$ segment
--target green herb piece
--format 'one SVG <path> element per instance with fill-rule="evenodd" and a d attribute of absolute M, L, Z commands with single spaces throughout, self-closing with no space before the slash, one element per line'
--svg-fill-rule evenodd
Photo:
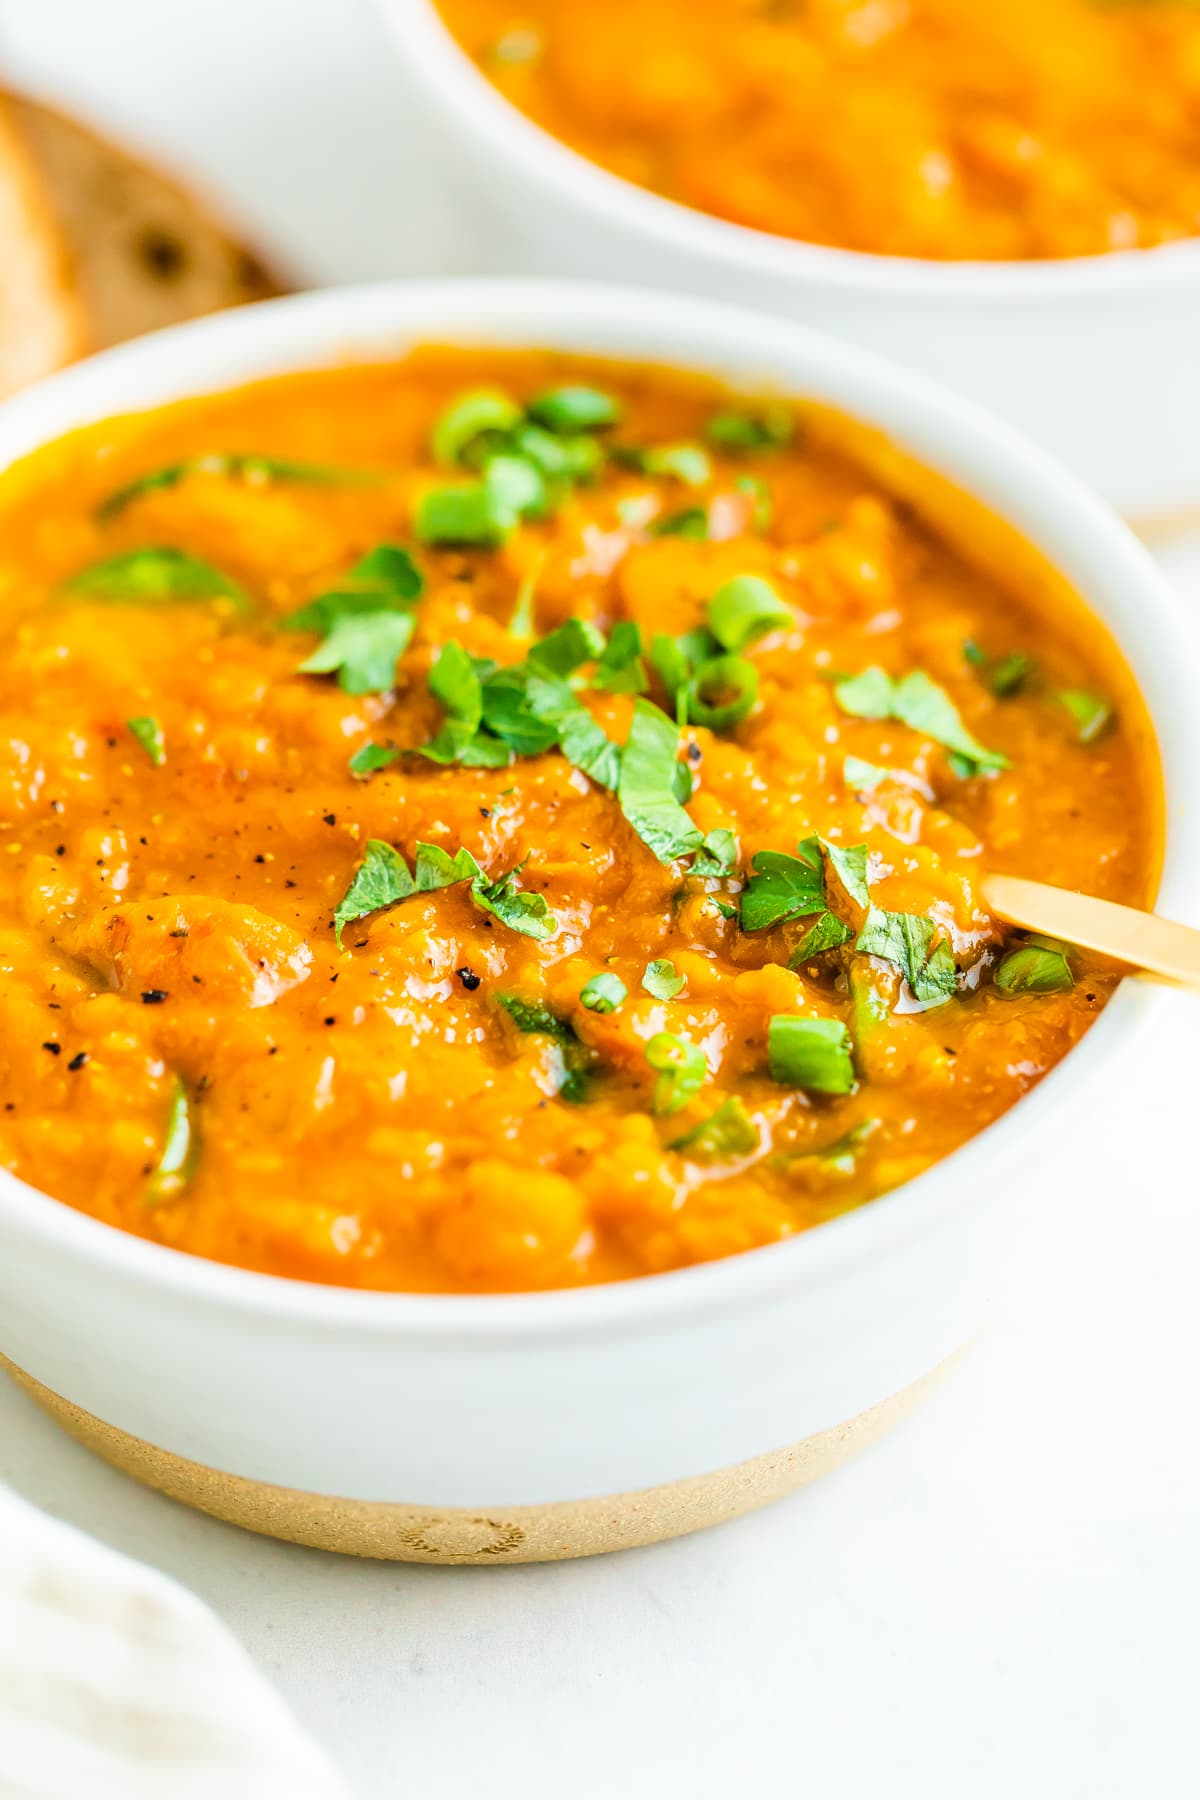
<path fill-rule="evenodd" d="M 418 890 L 404 858 L 390 844 L 373 839 L 367 842 L 363 859 L 334 914 L 335 937 L 338 947 L 342 948 L 342 935 L 346 925 L 402 900 Z"/>
<path fill-rule="evenodd" d="M 641 987 L 653 997 L 661 1001 L 673 1000 L 686 986 L 686 978 L 679 973 L 671 961 L 664 959 L 657 959 L 647 963 L 642 979 Z"/>
<path fill-rule="evenodd" d="M 510 432 L 492 440 L 483 440 L 484 445 L 492 444 L 494 450 L 503 450 L 531 462 L 549 481 L 559 483 L 587 483 L 595 478 L 604 462 L 605 454 L 600 442 L 591 435 L 558 436 L 530 422 L 524 422 Z"/>
<path fill-rule="evenodd" d="M 498 456 L 490 461 L 481 480 L 426 491 L 417 504 L 414 527 L 419 540 L 432 545 L 458 545 L 494 548 L 504 543 L 516 528 L 522 516 L 536 514 L 546 509 L 547 499 L 544 480 L 534 464 L 520 457 Z"/>
<path fill-rule="evenodd" d="M 609 972 L 602 972 L 589 979 L 580 992 L 580 1001 L 585 1008 L 599 1014 L 612 1014 L 627 998 L 627 988 L 620 978 Z"/>
<path fill-rule="evenodd" d="M 749 715 L 758 696 L 758 672 L 753 664 L 741 656 L 726 655 L 711 658 L 701 663 L 688 680 L 685 691 L 687 718 L 695 724 L 714 731 L 729 731 Z"/>
<path fill-rule="evenodd" d="M 482 388 L 462 394 L 440 415 L 433 428 L 431 446 L 435 460 L 448 467 L 463 462 L 472 445 L 484 434 L 510 431 L 522 421 L 522 410 L 510 396 L 497 388 Z"/>
<path fill-rule="evenodd" d="M 585 663 L 600 657 L 605 648 L 603 637 L 590 623 L 576 617 L 572 617 L 537 642 L 528 653 L 527 662 L 530 668 L 543 675 L 565 677 L 573 673 Z"/>
<path fill-rule="evenodd" d="M 142 716 L 127 720 L 128 728 L 145 752 L 153 766 L 161 767 L 166 761 L 165 746 L 162 730 L 158 720 L 151 716 Z"/>
<path fill-rule="evenodd" d="M 846 943 L 852 934 L 849 928 L 830 910 L 820 914 L 789 956 L 788 967 L 792 970 L 799 970 L 819 956 Z"/>
<path fill-rule="evenodd" d="M 337 673 L 342 690 L 355 695 L 389 690 L 394 680 L 396 663 L 408 647 L 415 628 L 414 607 L 424 588 L 424 577 L 406 549 L 386 542 L 373 548 L 348 571 L 340 587 L 319 596 L 281 621 L 283 629 L 314 631 L 324 634 L 321 643 L 298 667 L 299 673 L 320 674 Z"/>
<path fill-rule="evenodd" d="M 369 741 L 350 757 L 348 764 L 349 771 L 357 778 L 366 779 L 372 774 L 394 763 L 402 753 L 397 749 L 382 746 Z"/>
<path fill-rule="evenodd" d="M 551 731 L 562 754 L 591 779 L 609 791 L 615 790 L 619 784 L 622 756 L 620 748 L 610 740 L 566 681 L 534 676 L 526 679 L 524 690 L 525 705 L 530 715 Z"/>
<path fill-rule="evenodd" d="M 842 678 L 835 683 L 834 692 L 837 704 L 847 714 L 868 719 L 885 720 L 892 716 L 894 684 L 889 674 L 878 666 L 871 666 L 854 676 Z"/>
<path fill-rule="evenodd" d="M 374 484 L 383 478 L 372 471 L 315 463 L 256 453 L 212 453 L 188 458 L 133 479 L 110 494 L 96 509 L 96 518 L 105 522 L 119 515 L 133 502 L 149 493 L 168 490 L 194 475 L 205 474 L 241 480 L 253 485 L 267 485 L 274 482 L 328 486 L 354 486 Z"/>
<path fill-rule="evenodd" d="M 530 418 L 554 433 L 569 435 L 592 431 L 613 425 L 620 420 L 620 409 L 614 397 L 600 390 L 582 385 L 566 385 L 543 392 L 530 403 L 527 410 Z"/>
<path fill-rule="evenodd" d="M 769 530 L 774 520 L 774 501 L 769 483 L 760 476 L 752 474 L 740 474 L 735 480 L 735 489 L 750 498 L 752 505 L 750 525 L 752 529 L 761 534 Z"/>
<path fill-rule="evenodd" d="M 164 1140 L 158 1161 L 148 1179 L 144 1195 L 145 1204 L 150 1207 L 170 1204 L 182 1195 L 194 1176 L 198 1150 L 198 1139 L 187 1088 L 177 1075 L 173 1081 Z"/>
<path fill-rule="evenodd" d="M 702 1050 L 677 1034 L 662 1032 L 651 1037 L 644 1048 L 647 1062 L 657 1075 L 652 1105 L 654 1113 L 659 1116 L 666 1116 L 681 1110 L 704 1084 L 708 1076 L 707 1064 Z"/>
<path fill-rule="evenodd" d="M 474 660 L 456 641 L 450 640 L 442 646 L 427 678 L 428 690 L 442 703 L 445 716 L 435 737 L 419 748 L 419 753 L 429 760 L 441 763 L 475 760 L 470 753 L 476 747 L 483 716 L 482 684 Z M 508 762 L 507 748 L 497 743 L 495 752 Z M 493 766 L 485 750 L 481 758 L 486 766 Z"/>
<path fill-rule="evenodd" d="M 846 756 L 843 766 L 843 775 L 846 785 L 858 793 L 870 793 L 883 782 L 897 779 L 897 772 L 881 767 L 855 756 Z"/>
<path fill-rule="evenodd" d="M 603 692 L 646 693 L 649 684 L 642 653 L 642 641 L 640 628 L 636 622 L 622 620 L 613 626 L 608 642 L 599 658 L 592 685 Z"/>
<path fill-rule="evenodd" d="M 871 1118 L 860 1122 L 829 1144 L 805 1153 L 794 1160 L 803 1161 L 815 1160 L 824 1167 L 839 1174 L 849 1176 L 855 1172 L 859 1155 L 868 1140 L 880 1127 L 882 1120 Z"/>
<path fill-rule="evenodd" d="M 691 873 L 696 876 L 726 878 L 733 873 L 737 863 L 738 847 L 734 833 L 727 828 L 714 828 L 706 836 L 691 865 Z"/>
<path fill-rule="evenodd" d="M 956 991 L 955 963 L 949 944 L 943 939 L 933 944 L 939 928 L 933 920 L 920 915 L 887 912 L 872 905 L 854 947 L 856 951 L 889 960 L 902 971 L 917 1001 L 940 1004 L 953 997 Z"/>
<path fill-rule="evenodd" d="M 250 610 L 251 598 L 240 585 L 204 560 L 173 547 L 145 547 L 125 552 L 84 568 L 64 582 L 62 591 L 97 601 L 133 604 L 228 600 L 238 613 Z"/>
<path fill-rule="evenodd" d="M 1036 936 L 1012 950 L 1003 958 L 995 973 L 995 986 L 1006 994 L 1028 993 L 1047 993 L 1070 990 L 1074 984 L 1067 947 L 1059 941 Z"/>
<path fill-rule="evenodd" d="M 663 515 L 651 521 L 648 527 L 649 534 L 653 537 L 675 536 L 698 541 L 707 540 L 709 533 L 709 514 L 707 509 L 702 507 L 691 507 Z"/>
<path fill-rule="evenodd" d="M 915 671 L 895 682 L 881 667 L 871 667 L 854 677 L 843 679 L 835 684 L 835 697 L 842 710 L 855 716 L 874 719 L 894 719 L 940 744 L 951 754 L 952 767 L 963 777 L 994 773 L 1010 766 L 1006 756 L 987 749 L 968 731 L 948 694 L 922 671 Z"/>
<path fill-rule="evenodd" d="M 725 650 L 735 652 L 743 649 L 757 638 L 795 622 L 793 612 L 768 582 L 758 576 L 744 575 L 733 579 L 721 587 L 708 603 L 708 627 Z"/>
<path fill-rule="evenodd" d="M 861 906 L 870 907 L 868 872 L 868 850 L 865 844 L 854 846 L 842 846 L 821 838 L 820 843 L 846 893 Z"/>
<path fill-rule="evenodd" d="M 980 671 L 981 677 L 992 693 L 1001 698 L 1011 697 L 1024 688 L 1035 673 L 1037 665 L 1032 659 L 1022 653 L 1012 653 L 995 661 L 972 639 L 963 644 L 964 660 Z"/>
<path fill-rule="evenodd" d="M 700 488 L 712 479 L 712 463 L 707 453 L 699 444 L 679 443 L 656 446 L 615 445 L 610 453 L 616 462 L 649 476 L 674 479 L 687 486 Z"/>
<path fill-rule="evenodd" d="M 688 1151 L 693 1159 L 720 1161 L 749 1156 L 760 1148 L 759 1130 L 747 1114 L 742 1099 L 731 1095 L 707 1119 L 667 1145 L 671 1151 Z"/>
<path fill-rule="evenodd" d="M 850 1093 L 856 1085 L 848 1027 L 840 1020 L 776 1014 L 768 1024 L 768 1058 L 771 1077 L 778 1083 L 820 1093 L 841 1095 Z"/>
<path fill-rule="evenodd" d="M 634 713 L 628 740 L 623 750 L 617 792 L 618 803 L 629 824 L 660 862 L 668 864 L 701 848 L 703 835 L 675 798 L 673 785 L 678 757 L 679 735 L 677 727 L 653 704 L 641 697 L 634 700 Z"/>
<path fill-rule="evenodd" d="M 818 837 L 813 836 L 799 843 L 797 856 L 769 850 L 760 851 L 752 858 L 751 871 L 740 899 L 741 928 L 748 932 L 761 931 L 779 924 L 827 911 L 824 866 Z"/>
<path fill-rule="evenodd" d="M 472 881 L 472 897 L 480 908 L 496 917 L 511 930 L 537 940 L 549 939 L 556 934 L 558 926 L 543 894 L 521 890 L 512 885 L 525 864 L 521 864 L 494 881 L 489 881 L 479 873 Z"/>
<path fill-rule="evenodd" d="M 1075 723 L 1077 737 L 1081 743 L 1090 744 L 1098 740 L 1112 723 L 1114 716 L 1114 710 L 1110 702 L 1101 696 L 1082 690 L 1061 690 L 1055 696 L 1067 710 Z"/>
<path fill-rule="evenodd" d="M 513 993 L 499 993 L 494 998 L 522 1034 L 546 1036 L 558 1047 L 561 1062 L 558 1095 L 568 1102 L 577 1103 L 586 1097 L 588 1057 L 572 1026 L 540 1002 L 529 1001 Z"/>
<path fill-rule="evenodd" d="M 537 585 L 543 563 L 539 561 L 524 577 L 518 589 L 515 605 L 507 627 L 508 633 L 512 638 L 523 641 L 531 639 L 535 636 L 536 628 L 534 605 Z"/>
<path fill-rule="evenodd" d="M 414 891 L 420 893 L 434 892 L 468 879 L 482 879 L 482 873 L 476 860 L 470 852 L 461 847 L 452 855 L 440 846 L 418 841 L 415 848 L 414 869 Z"/>
<path fill-rule="evenodd" d="M 705 429 L 706 438 L 715 447 L 724 451 L 751 451 L 779 447 L 791 441 L 795 427 L 794 419 L 785 405 L 769 405 L 760 414 L 728 410 L 719 412 L 710 418 Z"/>

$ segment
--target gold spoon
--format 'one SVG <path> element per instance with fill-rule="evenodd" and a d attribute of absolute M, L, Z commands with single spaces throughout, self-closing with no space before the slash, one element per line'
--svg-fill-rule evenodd
<path fill-rule="evenodd" d="M 1004 875 L 988 875 L 981 884 L 981 895 L 988 909 L 1007 922 L 1117 960 L 1140 972 L 1174 984 L 1200 990 L 1200 931 L 1136 909 L 1030 880 Z"/>

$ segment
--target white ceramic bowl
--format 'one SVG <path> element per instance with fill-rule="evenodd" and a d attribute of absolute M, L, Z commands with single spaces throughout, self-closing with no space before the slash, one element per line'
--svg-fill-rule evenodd
<path fill-rule="evenodd" d="M 1050 449 L 1147 530 L 1200 509 L 1200 244 L 1050 263 L 958 264 L 872 256 L 780 239 L 685 208 L 621 180 L 550 137 L 502 98 L 452 38 L 431 0 L 375 0 L 398 51 L 397 77 L 426 118 L 433 147 L 462 173 L 481 266 L 503 271 L 644 283 L 747 304 L 813 325 L 898 359 L 995 409 Z"/>
<path fill-rule="evenodd" d="M 707 1266 L 585 1291 L 480 1298 L 348 1292 L 235 1270 L 134 1239 L 0 1176 L 0 1351 L 73 1431 L 114 1460 L 173 1493 L 262 1530 L 376 1554 L 482 1561 L 565 1554 L 646 1540 L 732 1514 L 828 1466 L 886 1421 L 895 1401 L 979 1331 L 1006 1265 L 1025 1256 L 1047 1205 L 1102 1178 L 1085 1120 L 1118 1093 L 1142 1032 L 1176 996 L 1127 982 L 1078 1049 L 1012 1112 L 921 1179 L 859 1211 L 782 1244 Z M 237 311 L 124 346 L 51 380 L 0 408 L 0 469 L 59 434 L 98 419 L 314 363 L 394 354 L 421 340 L 542 346 L 660 360 L 823 402 L 880 429 L 894 445 L 975 495 L 1024 535 L 1071 582 L 1122 646 L 1156 723 L 1165 768 L 1169 827 L 1161 906 L 1177 917 L 1195 916 L 1200 889 L 1200 663 L 1180 608 L 1143 549 L 1103 506 L 1040 452 L 969 407 L 848 347 L 733 308 L 612 288 L 493 281 L 329 291 Z"/>

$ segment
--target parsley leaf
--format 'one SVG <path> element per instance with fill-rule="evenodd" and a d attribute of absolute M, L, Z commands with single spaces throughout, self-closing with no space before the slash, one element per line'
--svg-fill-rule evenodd
<path fill-rule="evenodd" d="M 703 835 L 678 802 L 673 787 L 678 759 L 679 730 L 657 707 L 641 697 L 634 700 L 634 713 L 628 739 L 622 754 L 617 799 L 628 823 L 661 863 L 668 864 L 701 848 Z"/>
<path fill-rule="evenodd" d="M 727 828 L 717 827 L 707 834 L 691 865 L 691 873 L 696 876 L 724 878 L 732 874 L 736 866 L 738 854 L 737 842 L 733 832 Z"/>
<path fill-rule="evenodd" d="M 918 1001 L 942 1004 L 956 993 L 956 977 L 953 953 L 944 938 L 933 944 L 939 928 L 934 921 L 921 915 L 887 912 L 872 905 L 854 947 L 856 951 L 880 957 L 899 967 Z"/>
<path fill-rule="evenodd" d="M 483 717 L 482 683 L 474 660 L 455 640 L 443 644 L 426 680 L 429 690 L 442 704 L 445 716 L 435 737 L 419 748 L 419 753 L 429 760 L 441 763 L 466 761 L 476 742 Z M 503 764 L 508 760 L 507 747 L 496 743 L 496 750 Z M 485 766 L 493 766 L 487 759 L 487 751 L 483 753 Z"/>
<path fill-rule="evenodd" d="M 649 685 L 642 653 L 642 641 L 640 628 L 636 622 L 623 620 L 613 626 L 608 642 L 599 658 L 592 685 L 602 691 L 640 694 L 645 693 Z"/>
<path fill-rule="evenodd" d="M 969 732 L 948 694 L 922 671 L 914 671 L 895 682 L 882 668 L 872 666 L 856 676 L 839 680 L 834 689 L 836 701 L 845 713 L 869 719 L 894 719 L 936 742 L 949 752 L 955 772 L 966 778 L 974 775 L 995 773 L 1010 766 L 1006 756 L 987 749 Z"/>
<path fill-rule="evenodd" d="M 369 741 L 352 755 L 348 762 L 349 771 L 357 778 L 366 779 L 373 773 L 390 765 L 398 759 L 401 753 L 398 749 L 385 747 Z"/>
<path fill-rule="evenodd" d="M 499 993 L 494 998 L 521 1034 L 546 1036 L 558 1047 L 561 1061 L 558 1095 L 568 1102 L 578 1102 L 585 1098 L 589 1058 L 570 1023 L 539 1001 L 530 1001 L 512 993 Z"/>
<path fill-rule="evenodd" d="M 135 605 L 164 601 L 197 602 L 226 599 L 232 610 L 242 614 L 251 608 L 251 598 L 239 584 L 204 560 L 174 547 L 142 547 L 113 556 L 80 570 L 63 583 L 62 592 L 81 595 L 93 601 L 125 603 Z"/>
<path fill-rule="evenodd" d="M 703 1087 L 708 1075 L 707 1064 L 702 1050 L 677 1034 L 662 1032 L 651 1037 L 644 1048 L 647 1062 L 657 1075 L 652 1105 L 655 1115 L 669 1115 L 681 1109 Z"/>
<path fill-rule="evenodd" d="M 644 990 L 658 1000 L 665 1001 L 676 997 L 686 985 L 686 980 L 671 961 L 657 958 L 646 965 L 641 984 Z"/>
<path fill-rule="evenodd" d="M 542 940 L 555 936 L 557 929 L 557 922 L 543 894 L 523 891 L 513 885 L 524 864 L 520 865 L 493 881 L 489 881 L 479 873 L 472 881 L 472 896 L 481 909 L 495 916 L 510 929 L 534 939 Z"/>
<path fill-rule="evenodd" d="M 849 1030 L 841 1020 L 776 1014 L 768 1024 L 768 1057 L 771 1077 L 777 1082 L 815 1092 L 840 1095 L 850 1093 L 856 1085 Z"/>
<path fill-rule="evenodd" d="M 819 839 L 812 837 L 799 844 L 797 856 L 770 850 L 758 851 L 752 859 L 750 874 L 740 898 L 741 929 L 748 932 L 764 930 L 778 924 L 826 910 L 826 886 Z"/>
<path fill-rule="evenodd" d="M 1006 994 L 1023 993 L 1046 993 L 1070 990 L 1075 983 L 1066 946 L 1056 940 L 1032 936 L 1028 941 L 1012 949 L 1002 960 L 995 973 L 995 986 Z"/>
<path fill-rule="evenodd" d="M 146 753 L 153 766 L 161 767 L 166 761 L 165 745 L 161 727 L 157 719 L 149 715 L 128 719 L 127 727 Z"/>
<path fill-rule="evenodd" d="M 334 914 L 335 935 L 338 946 L 342 947 L 342 935 L 346 925 L 416 893 L 416 885 L 405 860 L 390 844 L 373 839 L 367 841 L 364 857 Z"/>
<path fill-rule="evenodd" d="M 739 1096 L 730 1096 L 705 1120 L 680 1137 L 670 1142 L 666 1148 L 675 1151 L 689 1151 L 693 1159 L 724 1161 L 753 1154 L 760 1146 L 760 1135 L 757 1127 L 749 1117 Z"/>
<path fill-rule="evenodd" d="M 870 902 L 867 872 L 868 852 L 866 845 L 842 846 L 821 838 L 820 843 L 846 893 L 861 906 L 869 908 Z"/>
<path fill-rule="evenodd" d="M 790 970 L 799 970 L 818 956 L 845 943 L 853 933 L 831 910 L 820 915 L 796 946 L 789 957 L 788 966 Z"/>
<path fill-rule="evenodd" d="M 407 550 L 386 542 L 367 553 L 346 574 L 343 585 L 316 598 L 281 621 L 283 629 L 323 632 L 320 645 L 297 667 L 300 673 L 317 674 L 337 673 L 340 687 L 352 694 L 387 691 L 395 679 L 395 664 L 407 648 L 415 628 L 413 608 L 423 591 L 424 578 Z"/>

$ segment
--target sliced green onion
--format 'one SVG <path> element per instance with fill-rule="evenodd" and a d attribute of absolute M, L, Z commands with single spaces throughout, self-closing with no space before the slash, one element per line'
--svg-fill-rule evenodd
<path fill-rule="evenodd" d="M 726 651 L 737 652 L 761 636 L 774 630 L 786 627 L 794 622 L 794 613 L 768 582 L 758 576 L 744 575 L 733 579 L 721 587 L 708 603 L 707 616 L 709 628 Z"/>
<path fill-rule="evenodd" d="M 781 1015 L 771 1017 L 768 1028 L 768 1054 L 771 1077 L 779 1083 L 821 1093 L 848 1094 L 856 1086 L 848 1027 L 841 1020 Z"/>

